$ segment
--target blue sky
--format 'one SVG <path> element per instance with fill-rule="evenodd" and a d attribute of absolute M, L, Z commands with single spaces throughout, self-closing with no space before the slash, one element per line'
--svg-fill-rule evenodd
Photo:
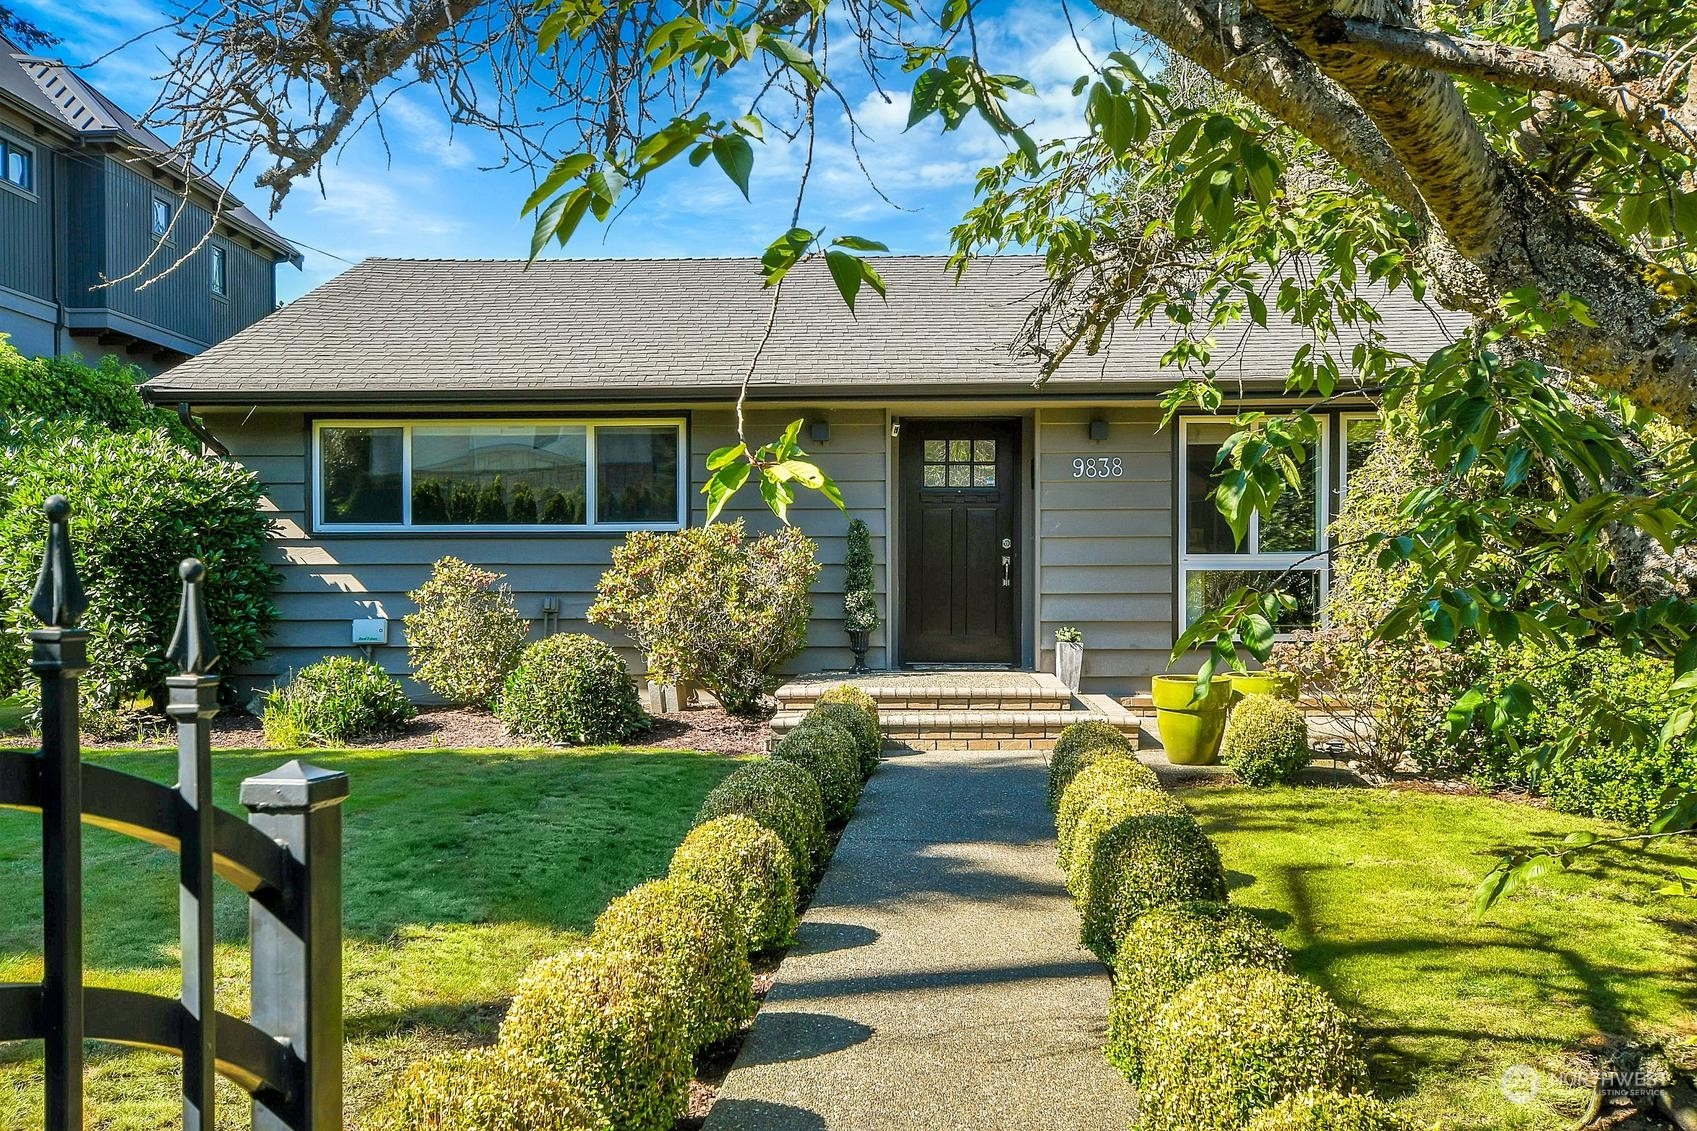
<path fill-rule="evenodd" d="M 305 270 L 280 270 L 279 297 L 290 300 L 368 256 L 513 258 L 526 254 L 531 223 L 518 212 L 532 185 L 528 171 L 489 170 L 501 157 L 495 140 L 475 130 L 452 131 L 430 92 L 416 88 L 391 101 L 384 121 L 390 152 L 369 129 L 333 158 L 324 171 L 324 190 L 298 184 L 272 223 L 304 249 Z M 862 142 L 862 155 L 887 204 L 856 166 L 840 110 L 822 124 L 802 224 L 879 239 L 899 253 L 946 251 L 948 229 L 970 203 L 975 172 L 1002 153 L 1002 142 L 975 125 L 945 137 L 930 123 L 905 134 L 907 95 L 884 101 L 852 67 L 836 68 L 870 142 Z M 667 256 L 756 255 L 787 226 L 803 154 L 770 138 L 759 150 L 749 202 L 710 164 L 695 170 L 683 163 L 650 183 L 639 200 L 608 228 L 586 224 L 568 250 L 574 256 Z M 1040 95 L 1019 101 L 1036 137 L 1072 136 L 1082 131 L 1082 103 L 1070 96 L 1071 83 L 1088 68 L 1057 5 L 999 2 L 979 20 L 980 49 L 989 66 L 1031 77 Z M 167 21 L 150 0 L 91 0 L 73 7 L 60 0 L 7 0 L 14 8 L 64 39 L 52 52 L 73 65 L 84 64 Z M 83 72 L 109 97 L 135 112 L 149 104 L 172 36 L 158 31 Z M 1125 33 L 1084 4 L 1073 11 L 1078 37 L 1098 59 Z M 266 195 L 239 180 L 235 190 L 258 211 L 267 205 Z"/>

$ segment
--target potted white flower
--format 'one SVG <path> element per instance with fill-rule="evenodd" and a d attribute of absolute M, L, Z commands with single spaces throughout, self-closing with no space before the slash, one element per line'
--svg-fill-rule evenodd
<path fill-rule="evenodd" d="M 1084 651 L 1082 632 L 1075 627 L 1063 626 L 1055 630 L 1055 674 L 1070 690 L 1076 693 L 1080 686 Z"/>

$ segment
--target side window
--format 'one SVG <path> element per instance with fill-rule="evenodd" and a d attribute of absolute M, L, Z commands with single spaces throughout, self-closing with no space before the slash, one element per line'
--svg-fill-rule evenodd
<path fill-rule="evenodd" d="M 227 253 L 224 247 L 215 243 L 210 246 L 210 285 L 212 293 L 217 296 L 223 297 L 228 295 L 227 262 Z"/>
<path fill-rule="evenodd" d="M 173 202 L 155 195 L 151 201 L 150 233 L 157 239 L 165 239 L 170 232 L 174 208 Z"/>
<path fill-rule="evenodd" d="M 25 191 L 34 192 L 34 150 L 8 138 L 0 138 L 0 176 L 7 182 Z"/>

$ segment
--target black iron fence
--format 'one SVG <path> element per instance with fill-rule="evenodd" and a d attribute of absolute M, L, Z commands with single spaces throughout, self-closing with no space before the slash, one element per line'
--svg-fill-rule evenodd
<path fill-rule="evenodd" d="M 44 627 L 31 633 L 31 668 L 40 681 L 42 743 L 37 751 L 0 751 L 0 807 L 40 811 L 42 821 L 44 974 L 40 984 L 0 984 L 0 1041 L 44 1040 L 46 1131 L 81 1131 L 84 1041 L 98 1040 L 181 1053 L 184 1128 L 207 1131 L 215 1126 L 215 1076 L 224 1075 L 252 1096 L 254 1131 L 332 1131 L 341 1127 L 341 803 L 347 795 L 348 777 L 294 761 L 240 784 L 247 821 L 213 806 L 209 725 L 217 710 L 217 651 L 202 600 L 203 566 L 191 559 L 181 563 L 182 597 L 176 629 L 167 654 L 182 674 L 168 678 L 168 714 L 177 724 L 179 780 L 174 788 L 81 761 L 77 680 L 86 669 L 87 633 L 77 625 L 87 606 L 72 558 L 66 499 L 56 496 L 46 503 L 49 543 L 29 608 Z M 110 829 L 178 853 L 182 983 L 180 999 L 84 985 L 82 824 Z M 252 1019 L 245 1021 L 214 1009 L 213 884 L 217 875 L 248 895 L 250 913 Z"/>

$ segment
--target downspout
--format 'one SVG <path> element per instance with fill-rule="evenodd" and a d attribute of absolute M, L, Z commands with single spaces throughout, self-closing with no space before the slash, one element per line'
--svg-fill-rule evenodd
<path fill-rule="evenodd" d="M 51 282 L 55 316 L 53 340 L 55 355 L 66 352 L 68 333 L 68 315 L 65 302 L 63 273 L 68 262 L 68 249 L 62 245 L 64 225 L 61 221 L 61 210 L 67 206 L 66 199 L 68 186 L 64 183 L 66 164 L 57 151 L 41 146 L 50 159 L 46 164 L 52 179 L 52 190 L 48 205 L 50 219 L 51 269 Z"/>
<path fill-rule="evenodd" d="M 189 401 L 179 401 L 177 407 L 177 414 L 184 427 L 199 440 L 211 452 L 222 457 L 228 457 L 230 453 L 227 447 L 199 420 L 193 416 Z"/>

